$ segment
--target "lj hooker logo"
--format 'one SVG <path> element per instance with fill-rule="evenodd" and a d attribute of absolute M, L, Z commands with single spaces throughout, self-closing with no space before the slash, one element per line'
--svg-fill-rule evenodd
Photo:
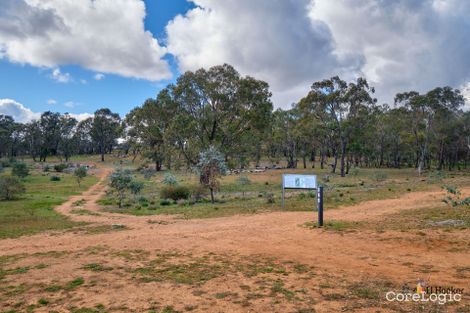
<path fill-rule="evenodd" d="M 405 285 L 402 292 L 398 292 L 390 291 L 386 293 L 386 299 L 391 302 L 395 301 L 400 302 L 431 302 L 441 304 L 445 304 L 451 302 L 460 302 L 462 298 L 464 288 L 458 288 L 443 286 L 435 286 L 429 285 L 423 280 L 418 280 L 415 288 L 411 289 L 409 286 Z"/>

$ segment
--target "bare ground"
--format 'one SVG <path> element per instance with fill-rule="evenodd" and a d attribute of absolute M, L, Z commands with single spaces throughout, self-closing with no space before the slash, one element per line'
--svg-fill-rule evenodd
<path fill-rule="evenodd" d="M 315 219 L 314 213 L 305 212 L 280 212 L 207 219 L 184 220 L 174 216 L 139 217 L 102 212 L 96 202 L 105 192 L 104 180 L 111 170 L 104 168 L 99 170 L 101 181 L 80 196 L 73 197 L 55 210 L 77 221 L 94 223 L 71 231 L 47 233 L 0 241 L 0 255 L 5 261 L 2 295 L 0 299 L 0 311 L 17 308 L 21 311 L 29 306 L 36 312 L 68 312 L 85 308 L 93 308 L 94 312 L 158 312 L 162 310 L 221 312 L 331 312 L 337 311 L 380 312 L 405 311 L 470 312 L 470 230 L 449 231 L 426 230 L 419 233 L 394 231 L 378 232 L 372 229 L 338 232 L 302 227 L 304 223 Z M 437 191 L 408 193 L 398 199 L 378 200 L 326 211 L 324 220 L 363 221 L 374 223 L 391 214 L 406 210 L 435 207 L 443 197 L 443 192 Z M 397 290 L 404 284 L 414 284 L 417 279 L 424 279 L 432 284 L 465 288 L 464 299 L 458 305 L 434 306 L 409 306 L 384 301 L 384 291 Z M 71 213 L 78 210 L 94 214 L 79 215 Z"/>

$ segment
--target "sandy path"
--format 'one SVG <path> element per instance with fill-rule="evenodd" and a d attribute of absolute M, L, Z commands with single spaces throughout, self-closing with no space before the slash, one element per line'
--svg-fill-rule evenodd
<path fill-rule="evenodd" d="M 470 267 L 469 246 L 454 253 L 449 250 L 455 243 L 467 242 L 470 231 L 466 230 L 449 235 L 438 231 L 427 231 L 426 237 L 418 237 L 414 234 L 395 232 L 378 233 L 374 231 L 365 231 L 346 233 L 338 233 L 316 229 L 308 229 L 299 225 L 315 218 L 313 212 L 278 212 L 207 219 L 182 220 L 169 216 L 150 216 L 142 217 L 114 214 L 99 211 L 99 206 L 95 203 L 105 192 L 104 178 L 110 173 L 111 169 L 98 169 L 99 182 L 81 196 L 74 196 L 55 210 L 77 221 L 95 222 L 99 224 L 124 224 L 130 229 L 94 234 L 75 233 L 71 232 L 43 234 L 0 241 L 0 255 L 56 251 L 79 251 L 93 246 L 102 245 L 114 250 L 131 249 L 140 249 L 150 251 L 175 249 L 197 253 L 213 252 L 218 253 L 232 253 L 249 256 L 255 254 L 273 256 L 279 259 L 292 260 L 320 268 L 323 273 L 332 273 L 346 276 L 353 279 L 365 276 L 376 276 L 385 277 L 398 283 L 418 278 L 416 272 L 416 266 L 431 264 L 433 268 L 433 279 L 439 283 L 459 286 L 469 288 L 468 283 L 454 276 L 454 269 L 460 267 Z M 357 205 L 325 211 L 325 219 L 358 220 L 375 221 L 386 215 L 404 210 L 432 207 L 438 204 L 444 193 L 440 191 L 408 193 L 397 199 L 378 200 L 365 202 Z M 85 199 L 84 209 L 97 212 L 99 216 L 82 216 L 71 214 L 74 201 Z M 61 264 L 61 275 L 69 277 L 76 267 L 76 260 L 64 259 Z M 169 224 L 149 224 L 148 219 L 169 221 Z M 94 259 L 85 258 L 79 261 L 84 264 Z M 464 194 L 470 194 L 470 188 L 466 188 Z"/>

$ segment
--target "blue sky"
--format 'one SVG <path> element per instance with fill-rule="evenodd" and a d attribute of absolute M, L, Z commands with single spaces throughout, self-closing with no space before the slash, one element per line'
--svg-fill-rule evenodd
<path fill-rule="evenodd" d="M 94 77 L 98 72 L 86 69 L 76 65 L 60 65 L 60 72 L 70 74 L 70 82 L 64 83 L 51 78 L 51 69 L 37 67 L 26 64 L 13 63 L 6 59 L 0 60 L 0 98 L 13 99 L 36 112 L 49 110 L 61 112 L 78 113 L 87 112 L 92 113 L 99 108 L 108 107 L 124 116 L 130 109 L 143 103 L 144 100 L 150 97 L 155 97 L 159 90 L 177 77 L 178 71 L 176 63 L 171 55 L 167 55 L 163 58 L 168 60 L 174 75 L 172 79 L 155 82 L 142 79 L 128 78 L 119 75 L 105 73 L 103 79 L 97 81 Z M 163 45 L 165 37 L 165 25 L 178 14 L 183 14 L 195 5 L 185 0 L 145 0 L 146 8 L 145 29 L 151 32 L 156 39 Z"/>
<path fill-rule="evenodd" d="M 180 72 L 230 63 L 243 75 L 249 75 L 269 83 L 274 107 L 288 108 L 307 94 L 313 82 L 337 75 L 348 82 L 362 75 L 375 89 L 378 102 L 392 104 L 395 93 L 414 90 L 422 93 L 439 86 L 449 86 L 460 89 L 470 100 L 470 19 L 470 0 L 418 0 L 398 1 L 352 0 L 83 0 L 1 0 L 0 15 L 0 114 L 9 114 L 19 121 L 32 120 L 47 110 L 73 113 L 82 119 L 102 107 L 108 107 L 122 116 L 149 97 L 155 97 L 159 90 L 176 79 Z"/>

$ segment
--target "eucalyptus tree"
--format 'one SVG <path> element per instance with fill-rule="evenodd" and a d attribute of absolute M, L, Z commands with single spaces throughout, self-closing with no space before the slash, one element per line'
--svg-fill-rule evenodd
<path fill-rule="evenodd" d="M 250 77 L 242 77 L 232 66 L 226 64 L 213 67 L 207 70 L 201 69 L 194 72 L 187 72 L 178 78 L 175 85 L 169 85 L 171 97 L 176 106 L 176 113 L 172 120 L 171 133 L 172 139 L 185 157 L 189 164 L 196 164 L 199 157 L 199 152 L 204 150 L 211 146 L 215 146 L 228 157 L 235 155 L 237 150 L 243 146 L 246 132 L 261 132 L 268 126 L 272 110 L 272 104 L 270 100 L 271 94 L 267 83 Z"/>
<path fill-rule="evenodd" d="M 1 114 L 0 117 L 0 157 L 10 154 L 11 154 L 12 145 L 13 145 L 12 139 L 12 135 L 14 131 L 15 127 L 15 123 L 16 124 L 11 116 Z"/>
<path fill-rule="evenodd" d="M 97 147 L 97 149 L 101 156 L 101 162 L 105 160 L 104 155 L 105 157 L 106 152 L 111 152 L 122 132 L 122 128 L 120 116 L 116 113 L 113 113 L 109 108 L 103 108 L 96 111 L 94 115 L 91 127 L 91 137 L 94 143 Z"/>
<path fill-rule="evenodd" d="M 40 161 L 45 162 L 48 155 L 56 155 L 58 151 L 58 147 L 61 139 L 61 117 L 60 113 L 48 111 L 41 114 L 39 121 L 39 125 L 42 137 L 40 153 Z"/>
<path fill-rule="evenodd" d="M 374 89 L 369 86 L 366 80 L 359 77 L 355 83 L 347 83 L 336 76 L 329 79 L 313 83 L 310 91 L 306 97 L 301 100 L 299 104 L 301 109 L 312 114 L 316 118 L 320 121 L 323 127 L 333 134 L 330 140 L 334 158 L 334 163 L 331 165 L 333 174 L 336 170 L 339 155 L 341 157 L 340 164 L 341 177 L 346 175 L 346 164 L 347 146 L 351 138 L 352 131 L 358 126 L 353 120 L 364 108 L 376 102 L 372 96 Z"/>
<path fill-rule="evenodd" d="M 446 121 L 450 117 L 457 113 L 464 103 L 464 99 L 459 90 L 448 87 L 438 87 L 424 94 L 420 94 L 415 91 L 406 92 L 397 94 L 395 98 L 395 104 L 406 108 L 410 112 L 411 120 L 411 130 L 414 136 L 416 153 L 415 154 L 415 165 L 420 175 L 424 168 L 430 168 L 430 155 L 431 145 L 435 137 L 439 120 Z"/>
<path fill-rule="evenodd" d="M 78 121 L 67 113 L 60 117 L 60 133 L 61 135 L 58 147 L 58 149 L 61 154 L 64 158 L 67 163 L 69 159 L 77 150 L 77 140 L 75 136 Z"/>
<path fill-rule="evenodd" d="M 157 99 L 147 99 L 142 106 L 134 109 L 127 115 L 125 120 L 128 127 L 128 134 L 134 137 L 133 141 L 134 147 L 140 146 L 143 151 L 145 156 L 155 162 L 155 167 L 157 171 L 161 170 L 164 160 L 171 157 L 168 139 L 168 130 L 175 115 L 175 106 L 170 96 L 168 88 L 165 88 L 158 94 Z"/>

